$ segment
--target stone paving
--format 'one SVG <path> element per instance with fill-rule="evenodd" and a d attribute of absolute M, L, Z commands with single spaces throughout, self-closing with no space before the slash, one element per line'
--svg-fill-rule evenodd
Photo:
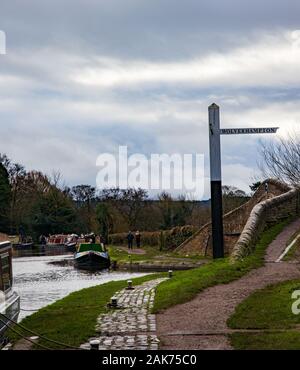
<path fill-rule="evenodd" d="M 150 313 L 154 303 L 155 289 L 157 285 L 167 278 L 162 278 L 146 282 L 136 287 L 132 290 L 124 289 L 114 295 L 117 299 L 119 308 L 111 309 L 108 313 L 100 315 L 97 320 L 96 331 L 100 335 L 89 339 L 92 340 L 98 339 L 100 343 L 99 350 L 124 350 L 128 349 L 137 350 L 158 350 L 159 340 L 155 334 L 156 330 L 156 316 Z M 90 344 L 86 343 L 80 346 L 84 349 L 90 349 Z"/>

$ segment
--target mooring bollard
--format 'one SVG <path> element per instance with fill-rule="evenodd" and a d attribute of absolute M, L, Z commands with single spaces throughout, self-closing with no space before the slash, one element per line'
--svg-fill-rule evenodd
<path fill-rule="evenodd" d="M 33 336 L 29 338 L 29 339 L 33 341 L 37 341 L 39 338 L 39 336 Z"/>
<path fill-rule="evenodd" d="M 100 341 L 96 339 L 94 340 L 92 340 L 88 343 L 90 343 L 91 350 L 99 350 Z"/>
<path fill-rule="evenodd" d="M 173 274 L 173 271 L 171 270 L 168 271 L 169 278 L 172 278 Z"/>
<path fill-rule="evenodd" d="M 118 304 L 117 299 L 116 297 L 112 297 L 111 300 L 111 306 L 113 307 L 117 307 Z"/>
<path fill-rule="evenodd" d="M 132 285 L 132 280 L 128 280 L 127 283 L 128 285 L 126 289 L 129 290 L 135 289 L 134 288 Z"/>

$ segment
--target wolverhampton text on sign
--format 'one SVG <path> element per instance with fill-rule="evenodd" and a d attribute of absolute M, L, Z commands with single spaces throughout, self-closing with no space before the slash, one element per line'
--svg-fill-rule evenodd
<path fill-rule="evenodd" d="M 220 134 L 224 135 L 241 134 L 252 134 L 271 133 L 276 133 L 276 132 L 278 129 L 278 127 L 270 127 L 266 128 L 234 128 L 220 129 Z"/>

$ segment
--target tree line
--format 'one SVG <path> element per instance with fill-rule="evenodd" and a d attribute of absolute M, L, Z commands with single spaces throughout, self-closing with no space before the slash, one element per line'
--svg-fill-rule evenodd
<path fill-rule="evenodd" d="M 157 199 L 150 199 L 147 191 L 139 188 L 122 189 L 118 188 L 103 189 L 98 192 L 94 186 L 83 184 L 71 187 L 65 186 L 59 173 L 53 173 L 51 177 L 39 171 L 27 171 L 23 165 L 13 162 L 5 155 L 0 155 L 0 231 L 14 235 L 18 235 L 21 228 L 36 240 L 41 234 L 45 235 L 63 233 L 71 233 L 84 234 L 92 231 L 105 237 L 110 233 L 124 232 L 130 230 L 154 231 L 170 229 L 177 226 L 191 225 L 199 227 L 208 222 L 210 215 L 210 202 L 192 200 L 183 195 L 174 198 L 168 192 L 163 192 L 157 196 Z M 224 194 L 224 212 L 228 211 L 240 205 L 247 200 L 246 194 L 242 191 L 233 187 L 224 186 L 223 190 Z"/>

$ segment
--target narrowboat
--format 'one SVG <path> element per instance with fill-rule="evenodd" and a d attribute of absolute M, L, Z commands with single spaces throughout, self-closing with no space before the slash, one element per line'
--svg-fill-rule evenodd
<path fill-rule="evenodd" d="M 13 236 L 8 236 L 8 240 L 12 243 L 12 246 L 13 250 L 30 250 L 33 248 L 34 244 L 31 237 L 24 237 L 12 235 Z"/>
<path fill-rule="evenodd" d="M 108 253 L 103 243 L 82 243 L 77 247 L 77 251 L 74 256 L 75 266 L 80 269 L 89 270 L 98 270 L 108 268 L 110 265 L 110 258 Z"/>
<path fill-rule="evenodd" d="M 76 252 L 76 248 L 78 239 L 78 235 L 76 234 L 72 234 L 67 236 L 67 239 L 65 243 L 65 247 L 67 248 L 67 251 L 74 252 Z"/>
<path fill-rule="evenodd" d="M 33 242 L 29 242 L 27 243 L 22 243 L 14 244 L 13 247 L 14 250 L 31 250 L 33 248 L 34 244 Z"/>
<path fill-rule="evenodd" d="M 75 252 L 76 250 L 77 241 L 78 237 L 76 234 L 64 235 L 65 234 L 61 234 L 57 235 L 52 235 L 48 238 L 46 246 L 49 249 L 53 249 L 57 248 L 62 249 L 69 252 Z"/>
<path fill-rule="evenodd" d="M 60 247 L 65 246 L 65 244 L 67 241 L 67 235 L 61 234 L 57 234 L 59 235 L 50 235 L 47 241 L 46 247 Z"/>
<path fill-rule="evenodd" d="M 0 347 L 3 342 L 4 344 L 5 333 L 9 326 L 13 325 L 13 321 L 17 321 L 20 310 L 20 298 L 18 294 L 13 290 L 13 283 L 12 260 L 12 246 L 10 241 L 5 241 L 0 243 Z"/>

